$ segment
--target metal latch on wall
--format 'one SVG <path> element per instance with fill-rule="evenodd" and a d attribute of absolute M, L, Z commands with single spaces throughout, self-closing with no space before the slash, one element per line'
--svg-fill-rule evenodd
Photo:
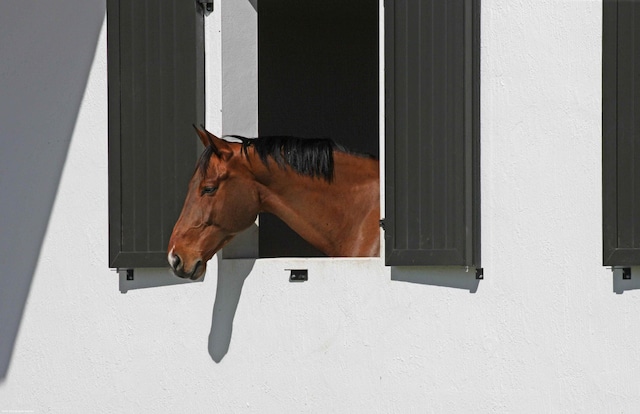
<path fill-rule="evenodd" d="M 308 269 L 286 269 L 284 270 L 290 271 L 290 276 L 289 281 L 292 282 L 303 282 L 308 280 Z"/>
<path fill-rule="evenodd" d="M 620 267 L 612 266 L 607 268 L 614 272 L 617 270 L 621 270 L 623 280 L 630 280 L 632 277 L 632 271 L 631 267 Z"/>
<path fill-rule="evenodd" d="M 207 15 L 214 11 L 214 5 L 213 1 L 203 0 L 196 0 L 198 4 L 202 7 L 203 12 Z"/>

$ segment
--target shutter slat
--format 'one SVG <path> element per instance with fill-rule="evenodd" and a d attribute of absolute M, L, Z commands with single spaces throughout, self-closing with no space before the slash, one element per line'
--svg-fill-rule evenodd
<path fill-rule="evenodd" d="M 433 82 L 418 82 L 421 95 L 419 111 L 420 123 L 420 130 L 427 132 L 423 139 L 417 140 L 416 144 L 420 149 L 418 154 L 421 160 L 415 179 L 421 183 L 420 189 L 421 201 L 420 209 L 418 213 L 420 249 L 433 249 L 433 220 L 434 214 L 432 202 L 434 195 L 432 183 L 434 179 L 433 140 L 433 114 L 435 104 Z M 433 3 L 421 3 L 420 20 L 428 24 L 420 24 L 420 31 L 421 47 L 433 47 L 434 37 L 433 14 Z M 419 72 L 426 79 L 432 80 L 434 72 L 433 54 L 421 53 Z M 402 171 L 400 175 L 406 175 Z"/>
<path fill-rule="evenodd" d="M 634 15 L 633 10 L 634 6 L 633 2 L 626 2 L 621 5 L 624 9 L 620 16 L 620 35 L 618 78 L 618 121 L 619 125 L 618 146 L 618 174 L 621 179 L 618 180 L 618 201 L 619 209 L 618 242 L 623 246 L 633 247 L 634 242 L 633 231 L 633 200 L 634 196 L 633 181 L 633 172 L 634 156 L 633 147 L 635 123 L 634 118 L 634 68 L 633 59 L 634 37 L 633 23 Z"/>
<path fill-rule="evenodd" d="M 617 112 L 617 94 L 618 86 L 617 82 L 618 14 L 618 0 L 603 0 L 603 71 L 602 78 L 603 144 L 603 265 L 623 264 L 617 242 L 617 231 L 618 223 L 617 210 L 618 206 L 617 171 L 616 167 L 617 159 L 617 137 L 618 133 Z"/>
<path fill-rule="evenodd" d="M 640 91 L 640 53 L 636 50 L 640 45 L 640 28 L 638 24 L 638 19 L 640 19 L 640 5 L 636 2 L 632 2 L 631 6 L 633 9 L 631 13 L 632 18 L 629 23 L 632 33 L 631 37 L 633 44 L 628 46 L 631 53 L 630 60 L 629 76 L 631 79 L 631 86 L 626 88 L 631 91 L 629 113 L 631 118 L 629 122 L 633 130 L 630 134 L 630 143 L 632 158 L 630 164 L 630 176 L 632 179 L 632 195 L 630 213 L 632 240 L 632 248 L 640 248 L 640 217 L 637 215 L 640 208 L 640 146 L 638 143 L 638 133 L 640 133 L 640 102 L 638 99 Z"/>
<path fill-rule="evenodd" d="M 431 131 L 418 131 L 418 137 L 428 139 L 428 134 L 431 133 L 432 147 L 432 155 L 425 161 L 434 163 L 433 181 L 425 183 L 433 188 L 433 197 L 429 201 L 433 209 L 432 218 L 432 230 L 433 248 L 441 250 L 446 248 L 447 232 L 446 234 L 447 222 L 451 220 L 448 210 L 454 206 L 448 202 L 449 187 L 454 177 L 447 174 L 448 157 L 452 155 L 447 152 L 448 142 L 452 139 L 460 139 L 460 137 L 452 137 L 446 126 L 446 120 L 450 115 L 448 104 L 450 100 L 447 92 L 447 84 L 450 80 L 449 76 L 451 55 L 462 51 L 448 50 L 447 46 L 448 39 L 446 35 L 448 23 L 446 18 L 447 6 L 447 1 L 431 0 L 433 3 L 434 17 L 432 21 L 434 38 L 433 47 L 420 49 L 415 52 L 432 54 L 433 68 L 433 77 L 429 80 L 433 85 L 433 110 L 431 116 L 433 124 Z M 459 22 L 456 26 L 456 31 L 461 29 Z"/>
<path fill-rule="evenodd" d="M 420 30 L 420 2 L 408 2 L 406 14 L 403 18 L 410 23 L 406 25 L 406 40 L 405 59 L 401 62 L 409 69 L 403 87 L 407 116 L 407 132 L 419 130 L 421 125 L 420 106 L 421 106 L 419 89 L 420 81 L 420 54 L 412 53 L 421 47 Z M 407 206 L 408 228 L 415 228 L 420 226 L 419 215 L 422 200 L 421 193 L 422 177 L 415 177 L 400 184 L 405 184 L 402 188 L 405 195 L 404 199 Z M 417 171 L 420 167 L 421 160 L 419 151 L 415 151 L 418 146 L 406 139 L 398 148 L 400 157 L 398 166 L 404 166 L 400 169 L 408 176 L 411 171 Z M 416 246 L 419 242 L 419 232 L 406 231 L 403 239 L 406 238 L 406 246 Z"/>

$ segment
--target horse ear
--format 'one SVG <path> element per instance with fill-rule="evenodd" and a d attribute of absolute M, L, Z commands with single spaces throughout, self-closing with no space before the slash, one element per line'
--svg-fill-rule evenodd
<path fill-rule="evenodd" d="M 209 140 L 210 140 L 211 144 L 215 149 L 215 153 L 217 156 L 225 161 L 229 160 L 233 154 L 233 150 L 227 141 L 223 140 L 212 134 L 209 131 L 205 130 Z"/>
<path fill-rule="evenodd" d="M 208 147 L 209 145 L 213 145 L 207 133 L 204 129 L 205 128 L 199 128 L 194 124 L 193 126 L 197 133 L 204 147 Z"/>
<path fill-rule="evenodd" d="M 228 142 L 219 138 L 208 131 L 204 127 L 198 128 L 197 126 L 193 125 L 202 143 L 206 147 L 211 146 L 215 155 L 222 159 L 226 161 L 233 155 L 233 151 L 231 147 Z"/>

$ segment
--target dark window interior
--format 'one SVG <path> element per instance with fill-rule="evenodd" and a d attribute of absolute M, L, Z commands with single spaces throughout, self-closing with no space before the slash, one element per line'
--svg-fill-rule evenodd
<path fill-rule="evenodd" d="M 290 135 L 304 137 L 329 137 L 354 151 L 379 156 L 379 99 L 378 0 L 325 1 L 277 0 L 261 0 L 258 4 L 258 72 L 259 94 L 259 132 L 260 136 L 277 135 Z M 259 257 L 302 257 L 323 256 L 276 217 L 268 214 L 260 214 Z"/>

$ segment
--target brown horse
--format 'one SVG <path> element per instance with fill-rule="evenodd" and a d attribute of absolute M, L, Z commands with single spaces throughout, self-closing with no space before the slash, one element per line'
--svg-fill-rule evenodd
<path fill-rule="evenodd" d="M 203 129 L 195 128 L 205 148 L 190 181 L 182 212 L 173 230 L 168 247 L 168 261 L 176 276 L 196 280 L 204 274 L 207 261 L 237 234 L 253 224 L 259 212 L 269 212 L 279 217 L 308 242 L 329 256 L 379 256 L 379 162 L 373 158 L 349 153 L 329 140 L 285 137 L 264 137 L 252 139 L 237 137 L 241 142 L 230 142 L 219 138 Z"/>

